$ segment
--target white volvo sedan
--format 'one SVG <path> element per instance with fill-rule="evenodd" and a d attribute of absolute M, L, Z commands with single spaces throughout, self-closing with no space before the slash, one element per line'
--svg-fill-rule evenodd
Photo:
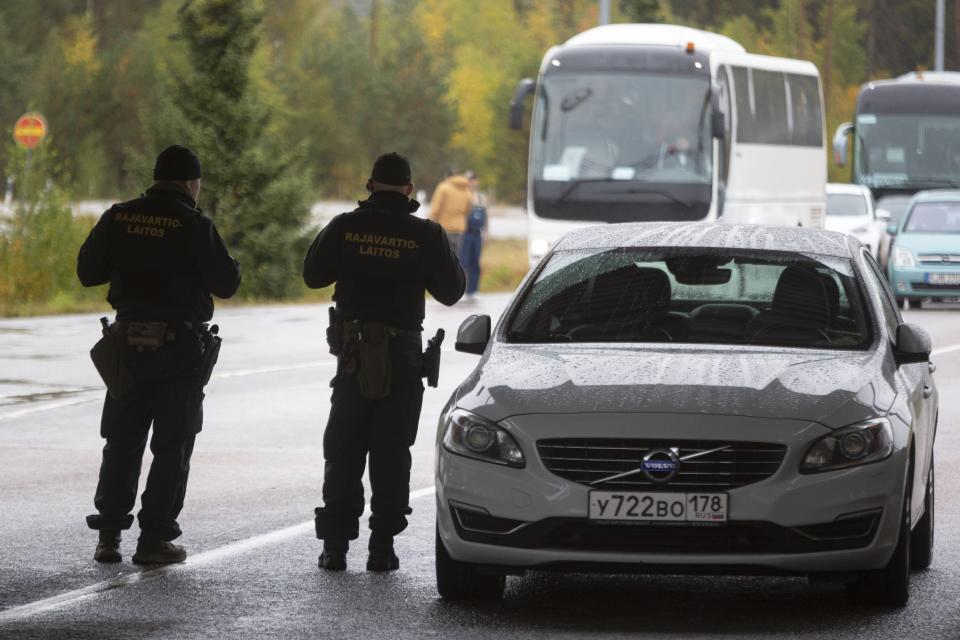
<path fill-rule="evenodd" d="M 852 237 L 827 231 L 718 224 L 645 223 L 585 228 L 564 236 L 526 279 L 494 329 L 488 316 L 470 316 L 459 329 L 456 349 L 482 355 L 478 366 L 454 393 L 441 416 L 437 438 L 437 587 L 443 597 L 501 597 L 505 575 L 521 575 L 527 570 L 802 575 L 845 583 L 851 599 L 902 606 L 908 600 L 911 571 L 930 566 L 934 526 L 933 446 L 938 408 L 929 337 L 922 328 L 903 322 L 885 278 L 868 250 Z"/>

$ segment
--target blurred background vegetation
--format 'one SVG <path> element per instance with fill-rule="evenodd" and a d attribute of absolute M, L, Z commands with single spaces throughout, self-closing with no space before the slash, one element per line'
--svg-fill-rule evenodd
<path fill-rule="evenodd" d="M 52 135 L 33 155 L 28 173 L 25 154 L 12 144 L 0 145 L 0 180 L 16 203 L 14 215 L 0 221 L 0 314 L 31 312 L 50 304 L 57 310 L 80 308 L 104 294 L 81 293 L 72 276 L 77 247 L 92 222 L 71 217 L 67 203 L 83 200 L 130 199 L 148 186 L 153 157 L 166 145 L 176 142 L 196 147 L 204 163 L 205 183 L 200 203 L 215 220 L 246 270 L 242 295 L 257 299 L 287 299 L 304 295 L 297 274 L 306 239 L 307 203 L 324 198 L 348 200 L 361 197 L 371 159 L 384 151 L 398 151 L 413 158 L 415 183 L 430 192 L 449 167 L 472 168 L 482 176 L 485 188 L 500 202 L 523 202 L 527 138 L 506 128 L 507 105 L 517 79 L 535 75 L 545 49 L 597 23 L 597 0 L 4 0 L 0 5 L 0 58 L 6 62 L 0 81 L 0 119 L 10 130 L 18 115 L 33 109 L 45 115 Z M 822 69 L 829 131 L 851 115 L 860 83 L 933 66 L 934 0 L 612 0 L 614 22 L 668 22 L 723 32 L 753 52 L 811 59 Z M 960 33 L 956 1 L 948 3 L 947 69 L 957 68 Z M 848 174 L 831 166 L 830 180 L 844 181 Z"/>

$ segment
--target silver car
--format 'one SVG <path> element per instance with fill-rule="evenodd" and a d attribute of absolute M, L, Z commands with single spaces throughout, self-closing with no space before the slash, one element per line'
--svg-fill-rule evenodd
<path fill-rule="evenodd" d="M 828 231 L 721 224 L 646 223 L 586 228 L 564 236 L 526 279 L 493 331 L 489 316 L 472 316 L 460 327 L 456 349 L 483 357 L 445 406 L 437 433 L 437 586 L 442 597 L 501 597 L 506 576 L 533 570 L 612 572 L 749 573 L 800 575 L 846 583 L 851 599 L 902 606 L 908 600 L 911 569 L 926 569 L 931 561 L 934 525 L 933 446 L 938 408 L 929 337 L 921 327 L 904 323 L 883 274 L 868 250 L 852 237 Z"/>

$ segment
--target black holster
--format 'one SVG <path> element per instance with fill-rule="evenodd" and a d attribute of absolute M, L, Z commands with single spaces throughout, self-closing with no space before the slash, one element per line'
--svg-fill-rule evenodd
<path fill-rule="evenodd" d="M 438 384 L 440 368 L 441 352 L 441 346 L 445 337 L 445 332 L 442 328 L 437 331 L 435 336 L 429 340 L 423 355 L 422 366 L 422 377 L 426 378 L 428 386 L 436 388 Z"/>
<path fill-rule="evenodd" d="M 135 380 L 125 360 L 126 342 L 126 336 L 120 325 L 116 323 L 111 324 L 105 316 L 100 319 L 102 327 L 102 337 L 93 347 L 90 352 L 91 359 L 105 385 L 110 396 L 116 399 L 126 395 L 135 385 Z"/>
<path fill-rule="evenodd" d="M 200 337 L 202 348 L 202 353 L 200 361 L 199 378 L 202 387 L 206 385 L 209 381 L 217 361 L 222 342 L 222 338 L 218 336 L 219 329 L 218 325 L 212 325 L 209 330 L 203 332 Z"/>

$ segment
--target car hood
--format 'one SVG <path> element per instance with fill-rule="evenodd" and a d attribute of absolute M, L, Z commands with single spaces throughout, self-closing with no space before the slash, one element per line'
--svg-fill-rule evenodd
<path fill-rule="evenodd" d="M 960 253 L 960 234 L 901 233 L 895 237 L 895 246 L 910 250 L 916 253 Z"/>
<path fill-rule="evenodd" d="M 511 345 L 496 342 L 454 397 L 456 405 L 495 421 L 522 414 L 613 412 L 663 413 L 690 413 L 796 419 L 818 422 L 834 429 L 886 413 L 894 400 L 893 373 L 885 367 L 884 351 L 846 352 L 795 349 L 778 350 L 758 348 L 670 349 L 573 345 Z"/>

